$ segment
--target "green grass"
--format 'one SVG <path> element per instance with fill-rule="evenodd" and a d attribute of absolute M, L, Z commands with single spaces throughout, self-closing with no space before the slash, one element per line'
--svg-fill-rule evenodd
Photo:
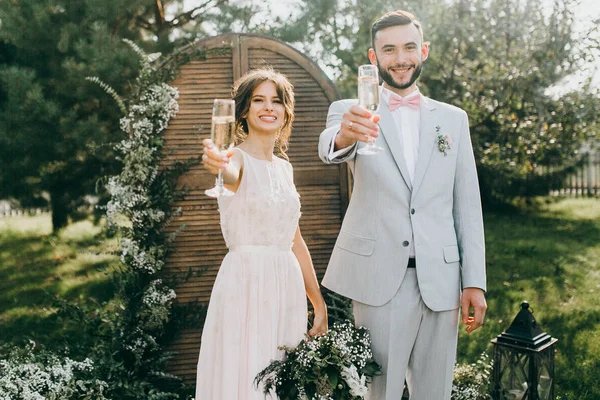
<path fill-rule="evenodd" d="M 51 344 L 59 340 L 62 331 L 60 322 L 55 317 L 54 301 L 56 297 L 82 303 L 107 300 L 113 296 L 113 286 L 108 272 L 116 257 L 108 253 L 115 250 L 115 240 L 107 240 L 99 227 L 86 220 L 72 224 L 56 235 L 52 235 L 50 216 L 43 216 L 5 218 L 0 220 L 0 342 L 21 342 L 28 339 L 44 344 Z"/>
<path fill-rule="evenodd" d="M 507 328 L 515 317 L 523 300 L 530 301 L 536 319 L 545 331 L 558 339 L 556 359 L 556 393 L 564 400 L 600 400 L 600 254 L 600 199 L 570 199 L 555 201 L 543 199 L 535 210 L 515 212 L 489 212 L 485 214 L 488 272 L 488 308 L 486 324 L 473 335 L 459 334 L 459 363 L 471 363 L 478 359 L 480 353 L 486 351 L 491 354 L 491 340 Z M 60 340 L 62 325 L 53 316 L 53 297 L 57 296 L 81 302 L 101 301 L 113 297 L 113 290 L 107 270 L 114 264 L 115 256 L 106 255 L 116 247 L 114 240 L 106 241 L 99 228 L 87 221 L 72 224 L 57 236 L 52 236 L 49 216 L 0 219 L 0 341 L 20 341 L 30 338 L 42 343 L 53 344 Z"/>
<path fill-rule="evenodd" d="M 519 310 L 521 301 L 527 300 L 533 309 L 535 318 L 543 330 L 559 340 L 556 346 L 556 384 L 555 393 L 565 400 L 600 400 L 600 282 L 600 199 L 570 199 L 553 201 L 543 198 L 544 202 L 533 211 L 507 212 L 498 213 L 490 212 L 485 214 L 488 283 L 486 324 L 477 332 L 471 335 L 461 334 L 459 338 L 459 362 L 471 362 L 486 349 L 491 356 L 491 345 L 489 341 L 508 327 Z"/>

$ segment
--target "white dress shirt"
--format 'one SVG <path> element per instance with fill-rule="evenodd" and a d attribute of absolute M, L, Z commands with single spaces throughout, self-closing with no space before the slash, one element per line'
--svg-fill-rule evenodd
<path fill-rule="evenodd" d="M 391 112 L 398 130 L 403 147 L 406 164 L 410 176 L 410 180 L 414 185 L 414 177 L 419 148 L 420 136 L 420 109 L 414 109 L 410 107 L 404 106 L 398 108 Z M 388 105 L 391 94 L 398 95 L 383 86 L 382 91 L 382 98 Z M 421 94 L 418 88 L 405 97 L 410 98 Z"/>
<path fill-rule="evenodd" d="M 400 137 L 404 152 L 404 156 L 409 174 L 410 181 L 414 184 L 414 178 L 418 155 L 420 138 L 420 109 L 414 109 L 410 107 L 404 106 L 398 108 L 391 112 L 397 128 L 397 133 Z M 332 138 L 329 155 L 331 160 L 345 155 L 351 150 L 353 146 L 351 146 L 335 151 L 335 140 L 337 135 Z M 388 105 L 391 94 L 397 95 L 387 88 L 382 87 L 381 92 L 381 98 Z M 420 90 L 417 88 L 405 97 L 408 98 L 420 95 Z M 415 257 L 414 242 L 414 237 L 410 245 L 410 257 Z M 371 155 L 367 157 L 377 157 L 377 155 Z"/>

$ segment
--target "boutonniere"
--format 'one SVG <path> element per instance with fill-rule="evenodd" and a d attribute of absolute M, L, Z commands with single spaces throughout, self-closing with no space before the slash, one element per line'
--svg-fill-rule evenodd
<path fill-rule="evenodd" d="M 439 151 L 444 153 L 444 156 L 447 156 L 447 152 L 451 149 L 451 145 L 453 144 L 453 141 L 450 135 L 441 132 L 441 128 L 438 124 L 436 127 L 437 139 L 437 143 L 438 149 Z"/>

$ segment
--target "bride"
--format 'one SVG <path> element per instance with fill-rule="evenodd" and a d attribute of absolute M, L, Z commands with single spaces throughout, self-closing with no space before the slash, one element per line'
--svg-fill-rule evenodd
<path fill-rule="evenodd" d="M 300 201 L 293 180 L 293 170 L 285 154 L 293 120 L 294 97 L 293 88 L 286 77 L 269 69 L 253 70 L 239 79 L 234 86 L 233 96 L 236 104 L 237 141 L 239 145 L 226 156 L 220 154 L 209 139 L 203 140 L 203 168 L 215 175 L 221 169 L 226 187 L 236 193 L 232 196 L 218 198 L 222 232 L 229 250 L 220 267 L 212 292 L 203 332 L 197 373 L 196 400 L 242 400 L 265 399 L 262 389 L 253 386 L 254 377 L 273 360 L 282 358 L 283 352 L 278 346 L 296 346 L 304 337 L 307 327 L 307 295 L 315 311 L 314 324 L 308 335 L 326 333 L 328 324 L 326 306 L 320 291 L 309 251 L 299 229 Z M 280 156 L 273 155 L 276 147 Z"/>

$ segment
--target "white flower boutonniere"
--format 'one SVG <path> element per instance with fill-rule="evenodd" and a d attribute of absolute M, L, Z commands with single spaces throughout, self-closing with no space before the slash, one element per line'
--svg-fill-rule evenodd
<path fill-rule="evenodd" d="M 450 135 L 441 133 L 441 128 L 438 124 L 436 127 L 437 139 L 437 143 L 438 149 L 439 151 L 444 153 L 444 156 L 447 156 L 447 152 L 451 149 L 451 145 L 453 144 L 453 141 Z"/>

